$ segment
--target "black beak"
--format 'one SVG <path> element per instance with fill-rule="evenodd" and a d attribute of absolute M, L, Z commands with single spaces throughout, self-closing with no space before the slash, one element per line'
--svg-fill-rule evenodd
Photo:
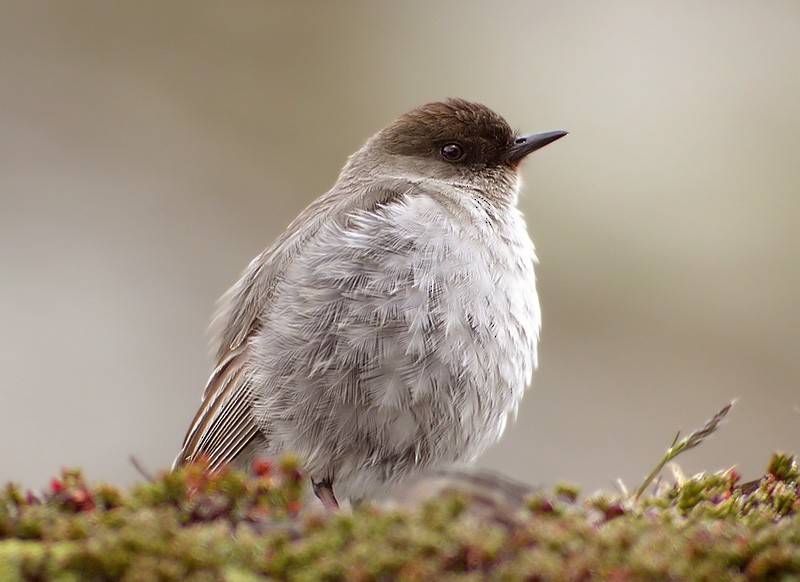
<path fill-rule="evenodd" d="M 506 154 L 506 161 L 511 164 L 517 164 L 525 157 L 529 154 L 555 141 L 568 134 L 566 131 L 555 131 L 533 135 L 520 137 L 515 140 L 514 145 L 509 148 Z"/>

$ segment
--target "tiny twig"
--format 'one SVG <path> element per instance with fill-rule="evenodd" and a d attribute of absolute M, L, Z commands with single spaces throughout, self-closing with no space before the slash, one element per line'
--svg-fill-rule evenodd
<path fill-rule="evenodd" d="M 148 481 L 153 482 L 157 479 L 148 471 L 134 455 L 130 455 L 130 461 L 136 470 Z"/>
<path fill-rule="evenodd" d="M 735 403 L 735 399 L 724 407 L 701 427 L 679 441 L 680 433 L 679 430 L 666 454 L 646 478 L 639 488 L 634 492 L 633 498 L 638 499 L 660 472 L 667 463 L 682 453 L 698 445 L 709 436 L 718 429 L 721 422 Z"/>

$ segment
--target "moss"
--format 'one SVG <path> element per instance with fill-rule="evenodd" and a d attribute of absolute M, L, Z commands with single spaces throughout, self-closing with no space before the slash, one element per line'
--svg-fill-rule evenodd
<path fill-rule="evenodd" d="M 586 579 L 645 580 L 649 579 L 750 580 L 800 578 L 800 476 L 794 456 L 776 453 L 757 487 L 743 488 L 735 471 L 691 478 L 639 499 L 607 492 L 581 500 L 574 485 L 558 485 L 552 493 L 535 492 L 509 517 L 484 521 L 469 510 L 475 500 L 465 491 L 454 491 L 401 510 L 366 506 L 328 516 L 304 507 L 305 494 L 297 460 L 289 457 L 277 465 L 260 461 L 253 477 L 227 469 L 210 475 L 200 464 L 160 476 L 126 491 L 107 484 L 90 486 L 79 471 L 66 471 L 38 495 L 8 484 L 0 494 L 0 580 L 255 580 L 264 578 L 298 580 L 477 580 L 490 579 L 575 580 Z"/>

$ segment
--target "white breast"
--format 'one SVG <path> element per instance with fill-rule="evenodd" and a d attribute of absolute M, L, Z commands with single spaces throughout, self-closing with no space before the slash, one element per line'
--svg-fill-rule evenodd
<path fill-rule="evenodd" d="M 289 448 L 302 454 L 312 477 L 334 477 L 338 494 L 356 498 L 368 495 L 425 466 L 468 461 L 501 436 L 509 414 L 514 413 L 535 367 L 540 315 L 533 268 L 535 253 L 520 212 L 512 206 L 495 206 L 468 193 L 446 197 L 410 194 L 376 208 L 352 213 L 337 223 L 326 224 L 285 274 L 269 317 L 256 340 L 257 421 L 272 444 L 270 454 Z"/>

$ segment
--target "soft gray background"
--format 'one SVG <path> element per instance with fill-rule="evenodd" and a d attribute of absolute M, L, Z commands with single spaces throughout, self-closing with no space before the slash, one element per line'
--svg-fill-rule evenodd
<path fill-rule="evenodd" d="M 541 259 L 539 274 L 544 326 L 539 369 L 514 426 L 480 462 L 526 481 L 547 485 L 568 478 L 593 491 L 619 478 L 634 486 L 659 458 L 678 428 L 693 429 L 734 396 L 740 399 L 721 433 L 681 460 L 686 473 L 738 465 L 745 476 L 757 476 L 776 447 L 800 452 L 800 365 L 797 354 L 800 337 L 800 9 L 797 2 L 405 2 L 401 3 L 155 2 L 7 2 L 0 9 L 0 370 L 2 374 L 0 478 L 39 487 L 63 465 L 82 465 L 90 477 L 128 484 L 138 477 L 127 458 L 133 454 L 151 469 L 167 467 L 176 453 L 210 368 L 205 332 L 216 298 L 303 207 L 332 183 L 346 157 L 392 118 L 424 102 L 456 95 L 489 104 L 522 131 L 569 130 L 572 135 L 536 154 L 525 166 L 525 210 Z"/>

